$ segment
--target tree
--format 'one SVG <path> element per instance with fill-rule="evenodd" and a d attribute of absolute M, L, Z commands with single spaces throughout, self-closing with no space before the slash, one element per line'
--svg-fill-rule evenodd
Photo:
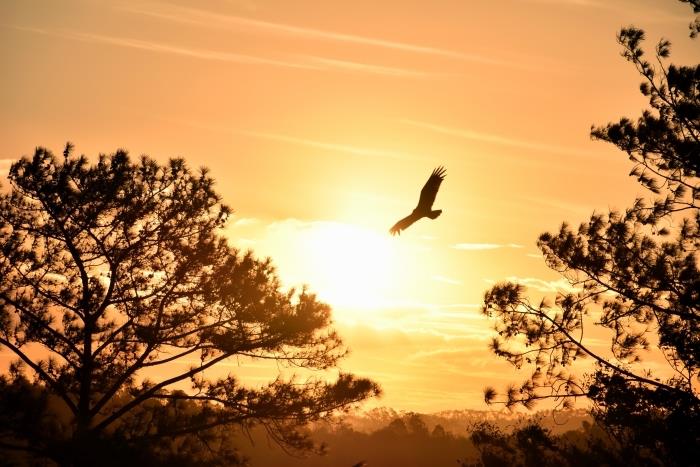
<path fill-rule="evenodd" d="M 585 422 L 581 430 L 571 431 L 557 435 L 534 420 L 530 420 L 525 423 L 518 424 L 509 432 L 505 432 L 489 422 L 478 422 L 471 427 L 469 438 L 476 449 L 476 459 L 465 458 L 458 461 L 461 467 L 533 467 L 590 466 L 594 465 L 621 466 L 630 465 L 630 460 L 620 454 L 596 425 Z"/>
<path fill-rule="evenodd" d="M 494 388 L 485 388 L 485 401 L 530 407 L 538 400 L 553 399 L 566 406 L 581 396 L 594 402 L 594 416 L 623 444 L 646 448 L 642 462 L 687 465 L 700 441 L 700 400 L 697 388 L 700 368 L 700 273 L 698 269 L 700 238 L 700 66 L 666 65 L 671 43 L 662 39 L 656 47 L 654 64 L 647 60 L 641 47 L 645 32 L 631 26 L 620 31 L 618 37 L 623 57 L 634 65 L 644 79 L 639 89 L 649 100 L 650 107 L 635 122 L 627 118 L 591 130 L 591 137 L 614 144 L 628 155 L 633 164 L 631 175 L 658 197 L 649 204 L 638 198 L 626 212 L 595 213 L 575 230 L 565 222 L 557 233 L 543 233 L 537 242 L 549 267 L 564 275 L 578 291 L 558 294 L 553 302 L 547 298 L 538 303 L 529 300 L 521 284 L 499 283 L 485 293 L 483 313 L 496 319 L 498 335 L 491 344 L 492 351 L 517 367 L 532 365 L 533 375 L 518 387 L 512 385 L 500 401 Z M 594 351 L 585 340 L 584 326 L 592 323 L 612 333 L 609 355 Z M 667 362 L 672 376 L 665 377 L 641 369 L 641 350 L 649 350 Z M 592 358 L 596 370 L 580 379 L 569 369 L 577 358 Z M 698 0 L 680 0 L 692 5 L 696 13 L 700 11 Z M 691 26 L 691 37 L 697 33 L 698 19 Z"/>
<path fill-rule="evenodd" d="M 294 427 L 328 415 L 379 393 L 374 382 L 341 372 L 334 383 L 315 377 L 302 381 L 278 377 L 262 388 L 248 388 L 231 375 L 213 379 L 210 371 L 231 357 L 272 360 L 288 366 L 316 370 L 332 369 L 347 352 L 340 338 L 331 327 L 331 309 L 305 290 L 282 291 L 271 262 L 233 248 L 220 233 L 230 213 L 213 189 L 214 182 L 205 169 L 191 174 L 183 160 L 175 159 L 162 166 L 145 156 L 135 163 L 121 150 L 90 165 L 85 157 L 74 157 L 68 144 L 61 161 L 43 148 L 11 165 L 9 177 L 11 192 L 0 194 L 0 345 L 19 358 L 2 379 L 1 449 L 28 453 L 70 465 L 121 465 L 127 458 L 171 465 L 231 464 L 240 460 L 226 440 L 234 428 L 263 424 L 274 439 L 291 449 L 310 449 L 313 444 Z"/>

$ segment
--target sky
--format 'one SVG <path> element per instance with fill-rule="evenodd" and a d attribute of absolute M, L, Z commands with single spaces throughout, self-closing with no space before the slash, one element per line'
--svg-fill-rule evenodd
<path fill-rule="evenodd" d="M 545 265 L 535 245 L 539 233 L 557 230 L 563 221 L 576 225 L 591 213 L 629 206 L 636 196 L 647 195 L 628 175 L 632 165 L 612 146 L 589 139 L 590 126 L 637 114 L 645 107 L 636 70 L 620 57 L 614 34 L 629 23 L 646 30 L 648 51 L 660 37 L 671 39 L 673 63 L 694 63 L 698 45 L 686 37 L 691 8 L 670 0 L 559 0 L 311 1 L 215 0 L 191 1 L 3 0 L 0 4 L 0 171 L 5 175 L 11 162 L 43 145 L 60 154 L 67 140 L 89 158 L 124 147 L 134 156 L 146 154 L 161 162 L 183 156 L 191 167 L 209 167 L 224 201 L 235 213 L 224 232 L 234 245 L 272 259 L 286 288 L 305 285 L 333 307 L 336 326 L 351 351 L 341 368 L 379 381 L 385 393 L 375 404 L 423 412 L 452 409 L 484 409 L 482 388 L 520 381 L 519 373 L 487 351 L 493 324 L 478 311 L 484 293 L 493 283 L 509 279 L 525 284 L 534 296 L 568 290 L 569 284 Z M 441 165 L 448 170 L 434 207 L 444 211 L 437 220 L 420 220 L 399 237 L 390 237 L 388 228 L 411 211 L 432 169 Z M 232 361 L 228 368 L 253 384 L 274 378 L 267 366 Z M 604 350 L 605 339 L 593 337 L 590 345 Z"/>

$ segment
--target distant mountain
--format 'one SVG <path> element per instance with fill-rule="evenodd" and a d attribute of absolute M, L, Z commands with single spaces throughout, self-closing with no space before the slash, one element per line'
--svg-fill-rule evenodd
<path fill-rule="evenodd" d="M 370 433 L 382 429 L 398 418 L 404 418 L 410 415 L 417 415 L 425 423 L 429 430 L 433 430 L 436 425 L 441 425 L 445 431 L 456 436 L 467 436 L 469 429 L 474 423 L 488 421 L 505 431 L 509 431 L 516 425 L 532 419 L 537 420 L 539 424 L 551 430 L 553 434 L 559 434 L 569 431 L 580 429 L 584 421 L 592 422 L 591 418 L 585 409 L 575 409 L 555 411 L 551 410 L 545 410 L 530 412 L 515 412 L 507 410 L 493 411 L 471 410 L 451 410 L 425 414 L 403 411 L 397 411 L 391 408 L 383 407 L 346 415 L 338 419 L 338 422 L 359 432 Z"/>
<path fill-rule="evenodd" d="M 569 437 L 581 436 L 583 422 L 592 420 L 584 409 L 552 412 L 548 410 L 526 413 L 502 411 L 456 410 L 425 414 L 396 410 L 384 407 L 345 415 L 337 418 L 332 422 L 320 422 L 308 426 L 308 432 L 316 442 L 326 447 L 326 454 L 321 456 L 312 454 L 301 457 L 290 456 L 272 442 L 263 428 L 257 427 L 241 437 L 239 445 L 243 454 L 250 458 L 250 467 L 270 467 L 283 465 L 287 467 L 332 467 L 353 465 L 418 467 L 457 466 L 460 460 L 478 458 L 478 452 L 469 437 L 470 429 L 475 423 L 487 421 L 506 432 L 533 418 L 556 434 L 567 432 Z"/>

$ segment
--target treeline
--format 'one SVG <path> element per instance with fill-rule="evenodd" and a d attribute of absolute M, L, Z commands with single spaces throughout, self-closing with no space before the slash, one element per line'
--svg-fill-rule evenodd
<path fill-rule="evenodd" d="M 284 451 L 269 438 L 262 427 L 240 436 L 250 438 L 238 441 L 242 454 L 249 459 L 251 467 L 264 467 L 280 465 L 317 467 L 334 466 L 399 466 L 406 467 L 451 466 L 473 467 L 480 466 L 538 466 L 628 465 L 625 448 L 590 419 L 581 416 L 581 411 L 563 411 L 557 415 L 568 422 L 558 426 L 550 414 L 527 417 L 504 414 L 496 420 L 472 422 L 469 426 L 463 426 L 460 435 L 447 430 L 440 424 L 428 424 L 436 416 L 411 413 L 398 414 L 383 426 L 369 432 L 353 428 L 354 416 L 332 423 L 322 423 L 308 427 L 308 435 L 325 448 L 323 453 L 296 457 Z M 571 426 L 578 422 L 577 429 L 563 430 L 562 426 Z"/>
<path fill-rule="evenodd" d="M 528 411 L 462 409 L 417 414 L 431 430 L 437 425 L 441 426 L 448 432 L 458 436 L 464 436 L 466 427 L 474 426 L 479 423 L 486 422 L 502 430 L 511 431 L 515 426 L 535 421 L 556 434 L 577 430 L 581 427 L 583 422 L 592 420 L 588 410 L 579 407 L 579 409 L 557 410 L 541 409 L 534 412 Z M 376 431 L 388 425 L 398 418 L 405 418 L 416 414 L 412 412 L 398 411 L 388 407 L 379 407 L 364 411 L 357 411 L 344 414 L 340 420 L 357 431 L 368 433 Z"/>

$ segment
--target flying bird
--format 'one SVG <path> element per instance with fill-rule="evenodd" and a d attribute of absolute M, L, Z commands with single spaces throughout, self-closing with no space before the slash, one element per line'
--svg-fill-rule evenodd
<path fill-rule="evenodd" d="M 432 206 L 436 198 L 437 193 L 446 173 L 445 168 L 441 166 L 433 170 L 433 171 L 421 191 L 418 204 L 410 215 L 400 220 L 389 230 L 392 235 L 399 234 L 415 222 L 424 217 L 428 217 L 435 220 L 442 212 L 442 210 L 432 210 Z"/>

